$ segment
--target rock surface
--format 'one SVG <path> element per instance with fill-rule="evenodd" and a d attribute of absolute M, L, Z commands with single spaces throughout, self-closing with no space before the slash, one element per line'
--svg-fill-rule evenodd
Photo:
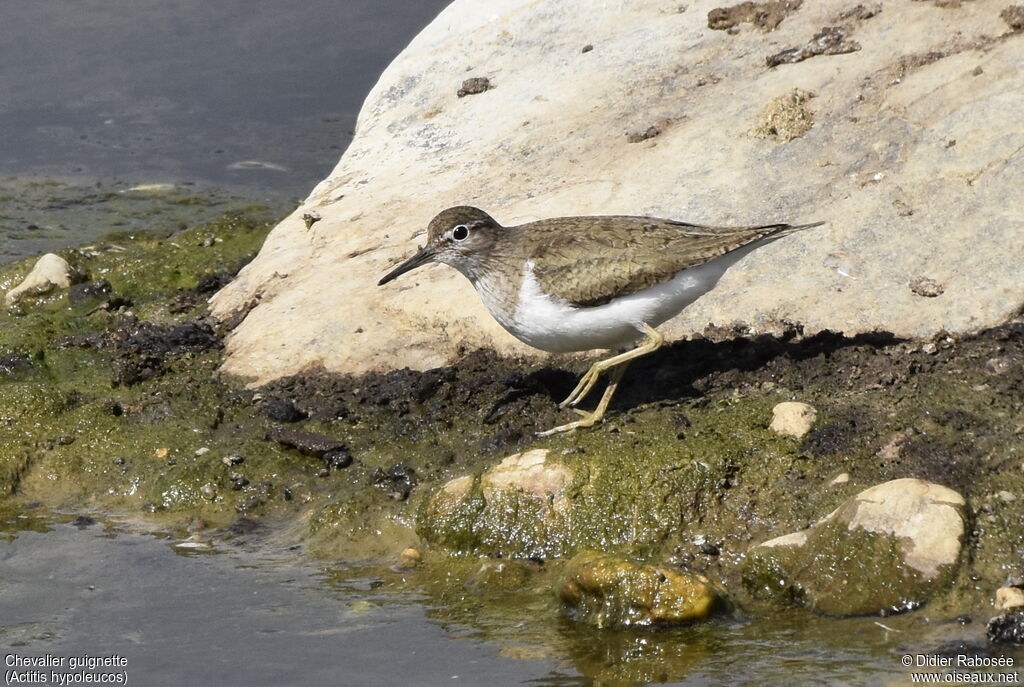
<path fill-rule="evenodd" d="M 996 592 L 995 597 L 995 604 L 996 609 L 1003 612 L 1024 609 L 1024 589 L 1014 586 L 1000 587 Z"/>
<path fill-rule="evenodd" d="M 67 288 L 71 286 L 73 270 L 69 264 L 61 257 L 52 253 L 47 253 L 40 257 L 31 270 L 21 283 L 9 290 L 5 296 L 5 302 L 9 305 L 26 296 L 43 295 L 57 288 Z"/>
<path fill-rule="evenodd" d="M 475 479 L 469 475 L 456 478 L 443 485 L 426 503 L 421 520 L 421 528 L 427 538 L 459 550 L 480 550 L 504 556 L 544 557 L 556 550 L 571 532 L 571 509 L 566 491 L 574 476 L 572 471 L 562 463 L 548 459 L 548 449 L 536 449 L 507 457 Z"/>
<path fill-rule="evenodd" d="M 578 554 L 566 563 L 558 589 L 558 594 L 572 616 L 601 628 L 673 624 L 701 620 L 710 616 L 719 602 L 719 597 L 710 581 L 702 575 L 665 566 L 638 563 L 621 557 L 591 551 Z"/>
<path fill-rule="evenodd" d="M 965 530 L 963 515 L 965 501 L 957 492 L 937 484 L 909 478 L 890 481 L 864 490 L 808 529 L 772 539 L 751 549 L 744 573 L 745 584 L 755 596 L 791 599 L 827 615 L 845 616 L 895 612 L 916 608 L 951 580 L 956 567 Z"/>
<path fill-rule="evenodd" d="M 793 3 L 772 32 L 743 23 L 726 32 L 707 28 L 710 1 L 681 7 L 653 0 L 595 6 L 582 0 L 542 4 L 521 0 L 455 1 L 418 35 L 384 73 L 361 110 L 354 140 L 335 169 L 269 237 L 257 259 L 212 300 L 217 316 L 242 320 L 228 341 L 227 371 L 262 382 L 312 367 L 351 372 L 407 366 L 423 370 L 452 360 L 462 351 L 483 345 L 504 352 L 528 352 L 492 320 L 467 282 L 452 269 L 433 265 L 379 289 L 376 280 L 415 248 L 430 217 L 448 205 L 481 205 L 505 225 L 566 214 L 641 213 L 708 224 L 824 220 L 828 225 L 758 250 L 731 270 L 715 290 L 665 326 L 670 338 L 741 320 L 763 329 L 782 317 L 802 322 L 809 333 L 826 328 L 851 334 L 881 328 L 909 337 L 972 330 L 1001 321 L 1024 302 L 1017 274 L 1024 255 L 1019 219 L 1024 214 L 1023 91 L 1018 88 L 1022 39 L 1000 16 L 1006 2 L 981 0 L 943 9 L 928 3 L 889 3 L 880 13 L 852 12 L 848 0 Z M 752 135 L 766 106 L 796 89 L 811 94 L 800 117 L 814 125 L 792 141 Z M 765 57 L 806 42 L 833 25 L 862 49 L 768 68 Z M 924 299 L 907 286 L 920 277 L 943 284 L 943 294 Z M 492 89 L 459 99 L 462 83 L 486 77 Z M 323 219 L 308 226 L 302 217 L 314 213 Z"/>
<path fill-rule="evenodd" d="M 808 404 L 797 402 L 784 402 L 776 405 L 773 409 L 773 418 L 770 424 L 770 429 L 781 435 L 801 438 L 810 432 L 817 415 L 816 409 Z"/>

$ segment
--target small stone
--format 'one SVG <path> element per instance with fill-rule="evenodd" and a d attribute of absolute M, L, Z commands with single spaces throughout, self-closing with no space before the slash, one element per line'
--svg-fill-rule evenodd
<path fill-rule="evenodd" d="M 995 607 L 998 611 L 1003 612 L 1012 611 L 1017 609 L 1024 608 L 1024 589 L 1014 586 L 1008 586 L 997 589 L 995 596 Z"/>
<path fill-rule="evenodd" d="M 472 77 L 464 81 L 457 93 L 458 98 L 462 98 L 468 95 L 473 95 L 483 93 L 494 88 L 494 86 L 487 77 Z"/>
<path fill-rule="evenodd" d="M 37 296 L 44 295 L 57 288 L 67 288 L 71 286 L 73 270 L 69 264 L 62 258 L 52 253 L 47 253 L 40 257 L 32 269 L 21 283 L 6 293 L 5 299 L 6 305 L 12 305 L 25 296 Z"/>
<path fill-rule="evenodd" d="M 112 288 L 110 283 L 107 279 L 102 279 L 97 281 L 81 283 L 72 285 L 68 292 L 68 300 L 71 305 L 76 306 L 84 304 L 91 301 L 95 301 L 109 297 L 112 292 Z"/>
<path fill-rule="evenodd" d="M 817 413 L 816 409 L 808 404 L 797 402 L 783 402 L 776 405 L 773 409 L 773 418 L 769 428 L 780 435 L 801 438 L 808 434 L 813 426 Z"/>
<path fill-rule="evenodd" d="M 222 457 L 221 461 L 224 465 L 229 467 L 241 464 L 246 460 L 243 456 L 233 454 L 228 456 Z"/>
<path fill-rule="evenodd" d="M 211 247 L 216 244 L 216 238 L 212 236 L 205 238 L 201 245 L 206 248 Z"/>
<path fill-rule="evenodd" d="M 75 440 L 75 436 L 68 434 L 61 434 L 57 439 L 57 445 L 68 445 L 72 444 Z"/>
<path fill-rule="evenodd" d="M 939 296 L 944 293 L 944 286 L 933 279 L 921 276 L 911 280 L 908 285 L 912 292 L 920 296 L 930 298 Z"/>
<path fill-rule="evenodd" d="M 240 490 L 249 484 L 249 480 L 244 477 L 237 477 L 232 482 L 232 489 L 238 491 Z"/>
<path fill-rule="evenodd" d="M 125 465 L 127 461 L 126 460 L 123 456 L 118 456 L 113 459 L 114 463 L 118 465 Z"/>
<path fill-rule="evenodd" d="M 1005 490 L 1000 490 L 996 495 L 999 499 L 1006 503 L 1011 503 L 1017 500 L 1016 494 Z"/>
<path fill-rule="evenodd" d="M 984 369 L 985 373 L 992 376 L 997 376 L 1005 374 L 1014 368 L 1020 365 L 1021 361 L 1013 356 L 998 356 L 990 359 L 986 361 Z"/>
<path fill-rule="evenodd" d="M 584 45 L 581 51 L 582 53 L 586 53 L 592 51 L 594 47 L 592 44 L 586 44 L 588 45 Z"/>
<path fill-rule="evenodd" d="M 850 479 L 850 474 L 843 472 L 836 476 L 830 483 L 832 485 L 838 485 L 847 483 Z"/>
<path fill-rule="evenodd" d="M 264 402 L 263 406 L 263 410 L 266 415 L 277 422 L 291 423 L 306 419 L 306 414 L 299 410 L 291 400 L 278 398 L 273 398 Z"/>
<path fill-rule="evenodd" d="M 404 463 L 396 463 L 385 471 L 378 468 L 373 474 L 373 485 L 389 492 L 389 497 L 396 500 L 405 500 L 419 481 L 414 468 Z"/>
<path fill-rule="evenodd" d="M 403 550 L 399 557 L 400 561 L 403 565 L 410 566 L 415 565 L 422 561 L 422 556 L 419 550 L 410 547 Z"/>
<path fill-rule="evenodd" d="M 921 346 L 921 352 L 927 355 L 933 355 L 937 353 L 939 349 L 937 345 L 933 342 L 929 342 Z"/>
<path fill-rule="evenodd" d="M 348 467 L 352 464 L 353 459 L 350 453 L 347 449 L 343 448 L 334 451 L 330 451 L 324 454 L 323 459 L 327 468 L 336 469 L 342 469 Z"/>
<path fill-rule="evenodd" d="M 287 501 L 291 501 L 293 497 L 292 491 L 288 488 L 282 488 L 282 500 Z"/>
<path fill-rule="evenodd" d="M 710 543 L 706 543 L 701 546 L 701 553 L 707 555 L 712 556 L 716 556 L 720 555 L 720 551 L 719 547 Z"/>
<path fill-rule="evenodd" d="M 200 488 L 200 492 L 204 498 L 211 501 L 215 500 L 217 495 L 216 489 L 212 483 L 207 482 L 203 484 Z"/>
<path fill-rule="evenodd" d="M 156 457 L 162 459 L 168 456 L 170 452 L 170 448 L 158 448 L 155 452 Z"/>
<path fill-rule="evenodd" d="M 1001 643 L 1024 644 L 1024 614 L 1014 613 L 997 616 L 991 619 L 987 625 L 986 632 L 989 641 L 995 643 Z"/>
<path fill-rule="evenodd" d="M 322 478 L 326 477 L 330 475 L 330 471 L 329 470 L 325 468 L 320 468 L 315 474 L 317 477 Z"/>
<path fill-rule="evenodd" d="M 201 447 L 195 451 L 195 455 L 198 456 L 202 456 L 209 452 L 211 450 L 207 447 Z"/>
<path fill-rule="evenodd" d="M 79 515 L 69 523 L 71 525 L 79 529 L 83 529 L 95 525 L 98 521 L 90 516 L 84 515 Z"/>
<path fill-rule="evenodd" d="M 899 458 L 904 443 L 907 439 L 907 434 L 900 432 L 890 436 L 886 444 L 876 452 L 875 456 L 887 460 L 893 460 Z"/>

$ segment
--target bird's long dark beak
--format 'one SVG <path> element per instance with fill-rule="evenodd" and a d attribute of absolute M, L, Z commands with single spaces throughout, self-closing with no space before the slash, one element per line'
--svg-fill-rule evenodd
<path fill-rule="evenodd" d="M 417 253 L 399 265 L 379 280 L 378 285 L 384 285 L 402 274 L 432 261 L 434 257 L 434 253 L 428 246 L 424 246 L 419 249 Z"/>

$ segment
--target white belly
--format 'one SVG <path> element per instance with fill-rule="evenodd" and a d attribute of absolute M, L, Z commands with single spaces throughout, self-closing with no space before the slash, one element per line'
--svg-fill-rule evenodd
<path fill-rule="evenodd" d="M 566 352 L 626 346 L 642 336 L 644 324 L 656 327 L 677 314 L 714 286 L 724 269 L 711 263 L 680 272 L 673 279 L 602 305 L 591 307 L 576 307 L 563 300 L 545 294 L 533 274 L 533 262 L 526 265 L 515 311 L 511 316 L 492 306 L 487 288 L 477 288 L 484 302 L 501 325 L 518 339 L 533 347 L 552 352 Z"/>

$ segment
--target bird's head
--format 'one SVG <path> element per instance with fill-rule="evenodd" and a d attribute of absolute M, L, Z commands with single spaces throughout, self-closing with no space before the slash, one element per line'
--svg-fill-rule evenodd
<path fill-rule="evenodd" d="M 438 262 L 450 265 L 472 279 L 477 266 L 481 264 L 493 246 L 496 238 L 502 227 L 484 211 L 470 206 L 457 206 L 442 211 L 432 219 L 427 228 L 427 243 L 415 254 L 400 264 L 379 280 L 378 285 L 383 285 L 404 273 L 430 262 Z"/>

